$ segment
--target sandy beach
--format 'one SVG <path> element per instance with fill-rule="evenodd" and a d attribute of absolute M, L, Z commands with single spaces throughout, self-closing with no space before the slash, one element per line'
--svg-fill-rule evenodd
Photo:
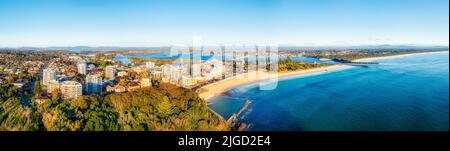
<path fill-rule="evenodd" d="M 380 59 L 384 59 L 397 58 L 409 56 L 415 55 L 428 54 L 444 53 L 448 53 L 448 51 L 439 51 L 435 52 L 425 52 L 415 53 L 405 54 L 389 56 L 379 57 L 364 58 L 360 59 L 354 60 L 354 62 L 364 62 Z"/>
<path fill-rule="evenodd" d="M 213 83 L 206 85 L 199 90 L 199 97 L 203 98 L 204 100 L 209 101 L 215 96 L 221 95 L 225 92 L 235 87 L 253 83 L 258 82 L 269 80 L 277 80 L 281 78 L 289 77 L 294 76 L 299 76 L 322 72 L 333 71 L 343 69 L 351 68 L 354 66 L 344 65 L 332 65 L 328 66 L 310 69 L 304 70 L 296 71 L 281 73 L 272 73 L 274 74 L 258 71 L 260 72 L 254 71 L 227 78 L 223 80 Z M 435 53 L 444 53 L 442 52 L 424 52 L 422 53 L 417 53 L 397 55 L 381 57 L 366 58 L 354 60 L 354 62 L 365 62 L 380 59 L 395 58 L 408 56 L 415 55 Z"/>

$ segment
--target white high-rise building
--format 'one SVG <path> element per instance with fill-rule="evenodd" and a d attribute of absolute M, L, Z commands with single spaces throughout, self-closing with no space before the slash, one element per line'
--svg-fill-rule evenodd
<path fill-rule="evenodd" d="M 102 77 L 94 75 L 87 75 L 85 81 L 86 82 L 85 85 L 86 91 L 84 91 L 88 94 L 90 94 L 97 93 L 98 94 L 102 92 Z"/>
<path fill-rule="evenodd" d="M 51 81 L 56 80 L 57 76 L 56 78 L 56 73 L 54 69 L 52 68 L 46 68 L 48 69 L 44 69 L 43 72 L 43 76 L 42 81 L 43 85 L 48 86 Z"/>
<path fill-rule="evenodd" d="M 191 77 L 200 77 L 201 75 L 201 64 L 197 64 L 199 63 L 195 64 L 192 64 L 191 69 Z"/>
<path fill-rule="evenodd" d="M 170 67 L 172 68 L 172 70 L 170 74 L 171 75 L 170 78 L 170 83 L 174 84 L 178 84 L 178 81 L 181 80 L 181 76 L 183 75 L 183 69 L 181 65 L 174 65 Z"/>
<path fill-rule="evenodd" d="M 86 75 L 87 73 L 87 66 L 86 62 L 81 62 L 77 64 L 78 72 L 79 73 L 83 75 Z"/>
<path fill-rule="evenodd" d="M 173 66 L 169 65 L 163 65 L 161 66 L 162 72 L 162 81 L 165 82 L 169 82 L 170 80 L 170 76 L 172 72 L 172 68 L 171 67 Z"/>
<path fill-rule="evenodd" d="M 60 84 L 61 89 L 61 93 L 64 99 L 72 99 L 77 98 L 77 97 L 82 95 L 82 86 L 79 82 L 73 81 L 65 81 Z"/>
<path fill-rule="evenodd" d="M 60 86 L 60 85 L 59 81 L 56 80 L 52 80 L 52 82 L 51 80 L 47 86 L 47 93 L 49 93 L 49 94 L 54 92 L 55 90 L 59 90 Z"/>
<path fill-rule="evenodd" d="M 106 66 L 105 71 L 105 77 L 109 79 L 114 79 L 115 77 L 116 69 L 115 71 L 114 66 Z"/>

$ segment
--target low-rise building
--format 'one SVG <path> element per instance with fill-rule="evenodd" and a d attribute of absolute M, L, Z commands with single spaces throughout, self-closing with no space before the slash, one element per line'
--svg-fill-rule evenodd
<path fill-rule="evenodd" d="M 141 73 L 146 71 L 147 70 L 143 67 L 137 66 L 139 67 L 133 67 L 132 70 L 137 73 Z"/>
<path fill-rule="evenodd" d="M 142 88 L 143 87 L 151 87 L 152 85 L 151 78 L 142 78 L 140 82 Z"/>
<path fill-rule="evenodd" d="M 50 101 L 50 98 L 46 96 L 39 96 L 33 100 L 38 104 L 42 104 L 48 101 Z"/>
<path fill-rule="evenodd" d="M 12 83 L 15 87 L 20 89 L 21 88 L 22 88 L 24 84 L 22 83 Z"/>
<path fill-rule="evenodd" d="M 198 83 L 198 79 L 189 77 L 183 76 L 181 80 L 180 81 L 180 86 L 182 87 L 189 88 L 197 84 Z"/>
<path fill-rule="evenodd" d="M 125 71 L 121 71 L 117 73 L 117 76 L 120 77 L 124 77 L 128 75 L 129 74 Z"/>
<path fill-rule="evenodd" d="M 145 65 L 146 68 L 149 69 L 153 69 L 155 67 L 155 63 L 151 62 L 146 62 Z"/>
<path fill-rule="evenodd" d="M 133 82 L 135 81 L 131 82 L 127 85 L 127 91 L 133 91 L 139 89 L 140 87 L 141 89 L 140 84 L 139 82 Z"/>
<path fill-rule="evenodd" d="M 117 93 L 126 92 L 126 88 L 122 86 L 118 85 L 114 86 L 107 86 L 106 89 L 107 92 L 116 92 Z"/>
<path fill-rule="evenodd" d="M 158 70 L 152 70 L 151 74 L 152 74 L 153 77 L 162 78 L 163 74 L 163 72 Z"/>

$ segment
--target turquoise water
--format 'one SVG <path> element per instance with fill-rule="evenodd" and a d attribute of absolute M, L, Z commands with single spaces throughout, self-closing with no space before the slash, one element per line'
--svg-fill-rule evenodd
<path fill-rule="evenodd" d="M 229 91 L 229 97 L 214 97 L 209 106 L 220 114 L 227 117 L 238 110 L 245 100 L 244 98 L 250 98 L 252 102 L 247 110 L 239 120 L 250 124 L 249 130 L 289 130 L 312 131 L 323 131 L 394 130 L 406 131 L 435 130 L 448 130 L 449 124 L 449 52 L 445 53 L 416 55 L 398 58 L 383 59 L 377 60 L 380 64 L 365 68 L 357 67 L 349 69 L 329 72 L 301 77 L 292 77 L 278 81 L 278 86 L 275 90 L 267 91 L 259 90 L 256 83 L 235 88 Z"/>

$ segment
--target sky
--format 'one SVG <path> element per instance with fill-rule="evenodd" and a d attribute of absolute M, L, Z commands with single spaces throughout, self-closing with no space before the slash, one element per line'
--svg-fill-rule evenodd
<path fill-rule="evenodd" d="M 404 44 L 427 45 L 438 45 L 449 46 L 449 0 L 443 0 L 0 0 L 0 47 L 18 47 L 29 46 L 38 47 L 61 46 L 115 46 L 132 47 L 165 46 L 177 44 L 189 45 L 196 40 L 206 45 L 211 44 L 272 44 L 306 46 Z"/>

